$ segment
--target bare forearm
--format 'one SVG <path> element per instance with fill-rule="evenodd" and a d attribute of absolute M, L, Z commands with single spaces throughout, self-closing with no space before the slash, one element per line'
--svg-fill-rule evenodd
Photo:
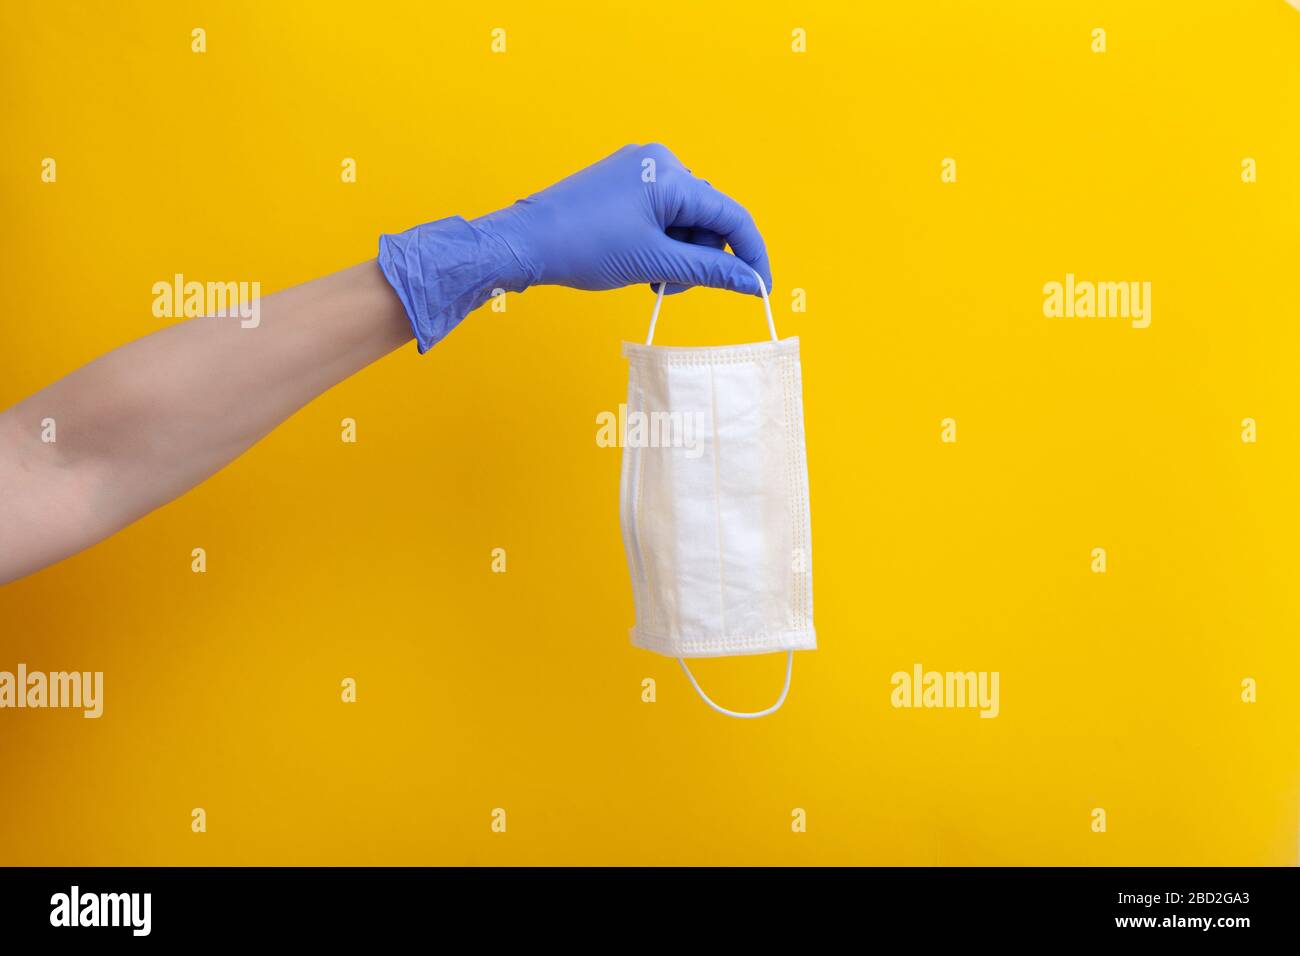
<path fill-rule="evenodd" d="M 413 338 L 400 302 L 373 261 L 263 298 L 257 328 L 243 328 L 238 318 L 201 317 L 162 330 L 109 353 L 0 414 L 0 584 L 87 547 L 193 487 L 239 455 L 312 398 Z"/>

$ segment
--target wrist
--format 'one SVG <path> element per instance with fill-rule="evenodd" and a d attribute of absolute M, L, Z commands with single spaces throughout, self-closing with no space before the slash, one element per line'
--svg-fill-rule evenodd
<path fill-rule="evenodd" d="M 543 271 L 541 262 L 528 238 L 530 233 L 526 208 L 521 202 L 469 221 L 469 225 L 483 236 L 485 244 L 496 245 L 504 251 L 501 263 L 502 287 L 510 291 L 521 292 L 531 286 L 542 282 Z"/>
<path fill-rule="evenodd" d="M 443 338 L 468 314 L 500 291 L 523 291 L 531 283 L 533 275 L 508 242 L 487 229 L 476 227 L 457 215 L 418 226 L 404 232 L 380 237 L 378 262 L 382 272 L 399 297 L 422 354 Z"/>

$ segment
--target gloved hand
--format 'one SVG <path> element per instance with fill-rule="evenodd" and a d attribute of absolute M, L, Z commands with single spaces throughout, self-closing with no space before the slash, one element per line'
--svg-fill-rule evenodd
<path fill-rule="evenodd" d="M 607 290 L 641 282 L 667 283 L 670 294 L 698 284 L 759 295 L 757 273 L 771 291 L 771 274 L 764 243 L 751 217 L 737 202 L 692 175 L 665 146 L 627 146 L 597 163 L 522 201 L 469 223 L 457 217 L 423 225 L 399 235 L 380 237 L 380 265 L 406 308 L 423 353 L 497 289 L 519 292 L 536 284 L 553 284 L 588 290 Z M 729 244 L 735 255 L 722 251 Z"/>
<path fill-rule="evenodd" d="M 771 274 L 764 243 L 750 215 L 739 204 L 701 179 L 695 178 L 665 146 L 626 146 L 605 159 L 514 205 L 473 221 L 474 226 L 505 241 L 529 275 L 529 284 L 553 284 L 588 290 L 607 290 L 641 282 L 669 282 L 671 292 L 701 285 L 758 295 L 755 270 L 771 290 Z M 721 251 L 725 243 L 732 246 L 734 256 Z"/>

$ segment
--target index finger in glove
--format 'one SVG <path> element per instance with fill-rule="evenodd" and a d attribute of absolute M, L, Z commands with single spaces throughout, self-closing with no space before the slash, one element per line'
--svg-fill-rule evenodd
<path fill-rule="evenodd" d="M 693 228 L 707 230 L 722 236 L 735 255 L 758 273 L 770 292 L 772 288 L 772 276 L 765 243 L 752 217 L 742 205 L 706 182 L 692 176 L 685 185 L 683 201 L 674 220 L 669 226 Z"/>

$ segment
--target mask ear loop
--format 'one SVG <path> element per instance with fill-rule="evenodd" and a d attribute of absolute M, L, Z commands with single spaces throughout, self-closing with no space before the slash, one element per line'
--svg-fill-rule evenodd
<path fill-rule="evenodd" d="M 774 320 L 767 289 L 761 277 L 755 272 L 754 274 L 760 290 L 764 306 L 771 339 L 774 343 L 779 340 L 775 329 Z M 655 330 L 665 294 L 666 282 L 661 282 L 658 287 L 656 300 L 653 309 L 647 337 L 645 344 L 648 346 L 652 344 Z"/>
<path fill-rule="evenodd" d="M 679 663 L 699 697 L 713 710 L 725 716 L 742 719 L 752 719 L 767 716 L 779 710 L 786 700 L 791 684 L 792 677 L 793 651 L 787 651 L 787 663 L 784 683 L 778 699 L 769 707 L 759 711 L 749 712 L 739 712 L 724 708 L 716 703 L 704 692 L 683 658 L 678 658 Z M 767 289 L 761 277 L 755 272 L 754 274 L 760 289 L 772 341 L 779 341 L 775 328 L 774 320 Z M 647 346 L 651 345 L 657 321 L 665 294 L 666 283 L 661 282 L 658 287 L 656 301 L 653 309 L 646 341 Z"/>
<path fill-rule="evenodd" d="M 677 658 L 680 664 L 698 695 L 705 703 L 715 711 L 725 716 L 743 719 L 750 719 L 763 717 L 771 714 L 780 709 L 786 700 L 791 685 L 792 673 L 793 651 L 787 651 L 787 665 L 783 687 L 777 700 L 772 705 L 765 709 L 753 712 L 737 712 L 722 707 L 709 698 L 702 689 L 683 658 Z"/>

